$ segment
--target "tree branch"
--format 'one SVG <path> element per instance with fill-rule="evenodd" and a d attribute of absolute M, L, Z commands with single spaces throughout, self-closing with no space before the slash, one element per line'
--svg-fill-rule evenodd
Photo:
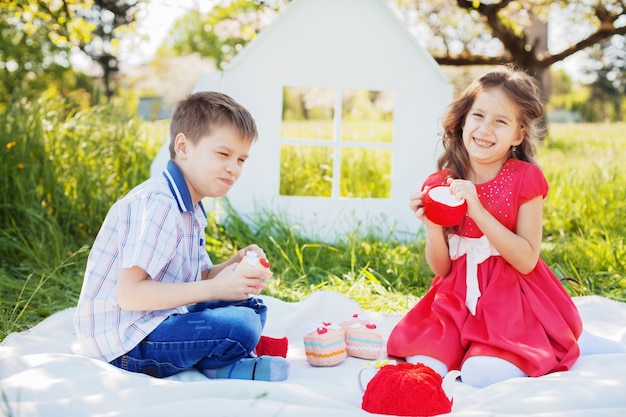
<path fill-rule="evenodd" d="M 616 27 L 615 23 L 624 13 L 614 12 L 607 9 L 603 4 L 599 4 L 594 7 L 594 14 L 600 23 L 598 30 L 575 44 L 556 54 L 544 53 L 538 54 L 534 45 L 527 45 L 526 34 L 518 35 L 511 29 L 505 25 L 497 14 L 514 0 L 503 0 L 497 3 L 487 4 L 470 0 L 456 0 L 457 5 L 469 12 L 475 11 L 483 17 L 486 23 L 492 31 L 492 35 L 502 42 L 506 52 L 503 56 L 494 57 L 466 54 L 455 56 L 440 56 L 434 58 L 439 64 L 444 65 L 464 66 L 469 65 L 495 65 L 514 61 L 539 68 L 546 68 L 580 51 L 614 35 L 626 35 L 626 26 Z"/>
<path fill-rule="evenodd" d="M 626 26 L 622 27 L 610 29 L 605 28 L 601 28 L 597 31 L 586 38 L 558 53 L 543 56 L 538 58 L 538 64 L 542 67 L 547 67 L 568 57 L 579 51 L 591 46 L 614 35 L 626 35 Z"/>
<path fill-rule="evenodd" d="M 453 56 L 444 56 L 434 57 L 435 61 L 440 65 L 461 66 L 486 65 L 498 65 L 512 62 L 511 57 L 507 56 L 490 57 L 488 56 L 464 54 L 465 55 Z"/>
<path fill-rule="evenodd" d="M 520 37 L 509 27 L 505 26 L 499 16 L 499 12 L 509 5 L 514 0 L 503 0 L 499 3 L 487 4 L 480 3 L 474 8 L 475 2 L 470 0 L 457 0 L 457 5 L 469 11 L 475 10 L 485 18 L 487 25 L 491 28 L 493 36 L 501 41 L 506 50 L 514 57 L 524 56 L 532 60 L 532 54 L 526 49 L 526 37 L 523 33 Z"/>

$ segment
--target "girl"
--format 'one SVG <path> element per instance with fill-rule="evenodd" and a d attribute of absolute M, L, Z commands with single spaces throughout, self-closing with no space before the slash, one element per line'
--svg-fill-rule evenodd
<path fill-rule="evenodd" d="M 473 82 L 449 108 L 444 118 L 443 153 L 438 162 L 438 171 L 427 178 L 421 191 L 411 196 L 410 207 L 424 224 L 426 233 L 426 259 L 436 276 L 427 294 L 404 316 L 393 330 L 388 341 L 388 353 L 414 363 L 424 363 L 444 375 L 450 370 L 461 370 L 462 382 L 479 387 L 517 376 L 538 376 L 571 368 L 579 355 L 578 339 L 582 330 L 582 322 L 576 307 L 556 276 L 539 256 L 542 237 L 542 203 L 548 192 L 548 185 L 542 172 L 533 159 L 537 144 L 545 134 L 542 124 L 543 108 L 540 89 L 532 77 L 510 67 L 498 67 Z M 454 197 L 467 201 L 467 216 L 454 228 L 443 228 L 425 218 L 422 197 L 429 188 L 447 182 Z"/>

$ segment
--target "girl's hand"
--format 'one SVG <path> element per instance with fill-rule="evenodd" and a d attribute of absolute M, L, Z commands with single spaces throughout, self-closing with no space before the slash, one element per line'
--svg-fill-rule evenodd
<path fill-rule="evenodd" d="M 467 204 L 468 216 L 472 218 L 474 213 L 483 208 L 482 204 L 479 200 L 475 184 L 470 181 L 461 179 L 453 179 L 449 178 L 447 181 L 450 187 L 451 194 L 458 200 L 464 199 Z"/>
<path fill-rule="evenodd" d="M 429 187 L 425 187 L 424 191 L 416 192 L 410 196 L 409 206 L 411 210 L 415 213 L 416 217 L 420 218 L 420 216 L 423 216 L 423 196 L 425 192 L 429 189 Z M 421 214 L 417 212 L 421 210 Z"/>
<path fill-rule="evenodd" d="M 444 228 L 431 221 L 426 217 L 423 202 L 424 195 L 429 191 L 431 187 L 427 186 L 422 190 L 410 196 L 410 201 L 409 206 L 419 220 L 422 221 L 426 229 L 426 248 L 425 253 L 427 262 L 436 275 L 446 276 L 450 270 L 451 264 L 447 243 L 447 238 L 444 233 Z"/>
<path fill-rule="evenodd" d="M 436 224 L 432 222 L 426 217 L 423 202 L 423 197 L 428 191 L 432 187 L 426 186 L 423 190 L 415 193 L 410 196 L 410 200 L 409 205 L 410 209 L 414 212 L 416 217 L 423 222 L 427 229 L 436 228 L 442 229 Z"/>

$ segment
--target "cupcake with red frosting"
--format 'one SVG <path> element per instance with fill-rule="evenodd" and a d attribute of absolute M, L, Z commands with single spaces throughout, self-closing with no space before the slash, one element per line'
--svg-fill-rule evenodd
<path fill-rule="evenodd" d="M 374 360 L 378 359 L 382 352 L 382 335 L 375 324 L 370 322 L 360 323 L 362 322 L 354 322 L 347 331 L 347 334 L 345 338 L 347 355 L 352 357 L 370 360 Z"/>
<path fill-rule="evenodd" d="M 326 322 L 309 331 L 304 337 L 304 346 L 307 360 L 312 366 L 327 367 L 334 366 L 344 361 L 346 357 L 346 346 L 344 333 L 340 326 Z"/>
<path fill-rule="evenodd" d="M 344 333 L 344 337 L 347 337 L 350 330 L 355 324 L 360 324 L 365 325 L 368 321 L 365 317 L 358 313 L 355 313 L 350 316 L 345 318 L 341 321 L 339 325 L 343 329 Z"/>

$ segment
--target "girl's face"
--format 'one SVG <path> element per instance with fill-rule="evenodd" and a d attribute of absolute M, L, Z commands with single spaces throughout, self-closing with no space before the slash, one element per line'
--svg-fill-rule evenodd
<path fill-rule="evenodd" d="M 492 87 L 478 94 L 466 117 L 463 127 L 463 143 L 468 153 L 473 170 L 483 166 L 489 166 L 499 170 L 510 155 L 510 147 L 519 145 L 524 140 L 525 132 L 518 120 L 518 108 L 501 87 Z"/>
<path fill-rule="evenodd" d="M 244 163 L 248 157 L 252 141 L 242 139 L 238 130 L 230 126 L 216 127 L 211 134 L 202 138 L 195 144 L 182 134 L 178 135 L 175 142 L 176 156 L 175 161 L 180 168 L 184 175 L 193 201 L 196 202 L 205 197 L 217 197 L 224 196 L 236 182 L 241 175 Z"/>

